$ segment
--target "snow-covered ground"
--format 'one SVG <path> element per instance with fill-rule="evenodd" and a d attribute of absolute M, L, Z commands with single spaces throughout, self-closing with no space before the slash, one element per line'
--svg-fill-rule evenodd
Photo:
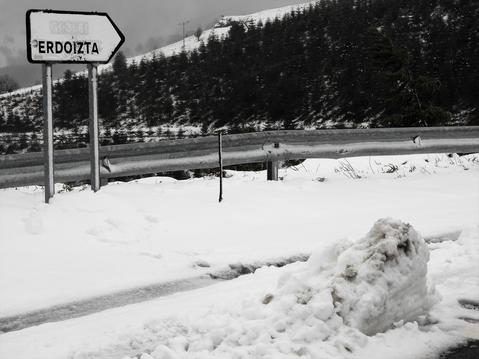
<path fill-rule="evenodd" d="M 303 355 L 307 358 L 352 357 L 425 358 L 466 337 L 479 337 L 479 327 L 460 318 L 479 319 L 477 312 L 461 308 L 458 299 L 478 300 L 479 294 L 479 155 L 461 156 L 432 155 L 351 158 L 343 160 L 309 160 L 296 167 L 280 170 L 280 182 L 266 182 L 264 172 L 227 172 L 232 176 L 224 180 L 224 203 L 217 203 L 218 179 L 213 177 L 183 181 L 155 177 L 132 182 L 110 184 L 94 195 L 88 188 L 59 192 L 50 205 L 43 204 L 41 187 L 0 190 L 0 318 L 11 315 L 120 290 L 222 270 L 229 264 L 262 262 L 301 254 L 314 254 L 309 262 L 292 264 L 283 268 L 263 268 L 253 274 L 205 288 L 111 310 L 68 321 L 48 324 L 0 335 L 0 358 L 55 358 L 76 357 L 120 358 L 149 352 L 154 358 L 262 357 L 275 358 Z M 396 328 L 381 334 L 367 336 L 361 332 L 375 333 L 361 324 L 366 313 L 349 309 L 369 307 L 354 300 L 344 300 L 350 292 L 363 299 L 366 288 L 343 287 L 343 312 L 328 315 L 328 298 L 320 285 L 333 277 L 326 275 L 325 254 L 335 247 L 345 252 L 338 264 L 360 256 L 362 243 L 372 243 L 365 236 L 377 220 L 388 216 L 412 225 L 410 237 L 415 244 L 416 231 L 426 239 L 429 254 L 422 254 L 400 270 L 406 280 L 401 284 L 395 280 L 394 269 L 381 280 L 397 292 L 398 308 L 408 308 L 418 315 L 432 305 L 429 314 L 412 323 L 397 322 Z M 315 315 L 289 302 L 290 289 L 315 281 L 316 308 L 321 314 Z M 410 273 L 422 273 L 426 256 L 430 256 L 427 275 L 427 294 L 424 280 Z M 407 316 L 399 309 L 382 323 Z M 356 274 L 362 278 L 371 278 L 370 274 L 360 266 Z M 397 223 L 399 234 L 411 228 Z M 424 306 L 417 301 L 416 293 L 423 293 Z M 417 302 L 407 304 L 407 294 Z M 379 249 L 389 258 L 392 251 Z M 286 321 L 277 322 L 282 315 Z"/>

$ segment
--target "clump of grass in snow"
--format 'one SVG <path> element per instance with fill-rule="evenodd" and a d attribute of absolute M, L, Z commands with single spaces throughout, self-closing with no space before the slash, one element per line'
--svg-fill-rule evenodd
<path fill-rule="evenodd" d="M 394 173 L 398 171 L 399 169 L 398 165 L 395 165 L 391 163 L 389 163 L 383 167 L 383 173 Z"/>
<path fill-rule="evenodd" d="M 360 179 L 362 178 L 357 171 L 346 158 L 343 160 L 339 160 L 339 166 L 335 168 L 335 172 L 337 173 L 341 173 L 347 177 L 351 179 Z"/>

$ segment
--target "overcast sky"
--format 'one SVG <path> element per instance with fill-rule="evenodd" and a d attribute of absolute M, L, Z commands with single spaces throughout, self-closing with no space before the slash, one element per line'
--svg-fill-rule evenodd
<path fill-rule="evenodd" d="M 181 27 L 177 24 L 182 21 L 190 20 L 189 29 L 191 34 L 199 25 L 204 27 L 212 22 L 221 15 L 235 15 L 251 13 L 259 10 L 303 2 L 299 0 L 0 0 L 0 68 L 3 73 L 8 72 L 8 68 L 17 68 L 26 64 L 25 35 L 25 14 L 28 9 L 48 9 L 94 11 L 101 11 L 108 12 L 127 38 L 122 49 L 127 55 L 134 55 L 149 51 L 153 48 L 173 40 L 173 35 L 180 35 Z M 10 74 L 15 75 L 13 69 Z M 19 82 L 24 82 L 22 78 Z"/>

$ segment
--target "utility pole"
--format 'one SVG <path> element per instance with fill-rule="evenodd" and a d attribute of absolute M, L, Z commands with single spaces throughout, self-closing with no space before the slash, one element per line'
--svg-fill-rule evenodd
<path fill-rule="evenodd" d="M 188 23 L 189 24 L 190 21 L 184 21 L 178 24 L 180 26 L 181 24 L 183 31 L 183 43 L 182 48 L 184 52 L 185 49 L 185 38 L 186 36 L 185 27 Z"/>

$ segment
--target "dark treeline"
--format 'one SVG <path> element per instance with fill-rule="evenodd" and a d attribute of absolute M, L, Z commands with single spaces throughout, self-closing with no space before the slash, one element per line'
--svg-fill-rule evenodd
<path fill-rule="evenodd" d="M 227 126 L 231 132 L 247 131 L 253 122 L 274 128 L 384 126 L 431 126 L 449 124 L 479 124 L 479 7 L 477 1 L 455 0 L 418 1 L 414 0 L 324 0 L 306 10 L 294 12 L 282 19 L 262 24 L 232 22 L 229 34 L 224 41 L 213 36 L 195 51 L 168 57 L 160 56 L 127 66 L 125 57 L 121 54 L 115 58 L 112 71 L 102 73 L 99 80 L 99 110 L 104 128 L 118 128 L 132 123 L 143 126 L 155 126 L 167 123 L 199 125 L 206 134 L 216 127 Z M 64 81 L 55 84 L 55 127 L 72 130 L 88 123 L 87 84 L 85 77 L 66 72 Z M 23 102 L 30 101 L 29 106 L 23 105 L 14 110 L 16 98 L 1 99 L 0 131 L 25 131 L 38 129 L 41 110 L 33 107 L 42 104 L 37 95 L 22 96 Z"/>

